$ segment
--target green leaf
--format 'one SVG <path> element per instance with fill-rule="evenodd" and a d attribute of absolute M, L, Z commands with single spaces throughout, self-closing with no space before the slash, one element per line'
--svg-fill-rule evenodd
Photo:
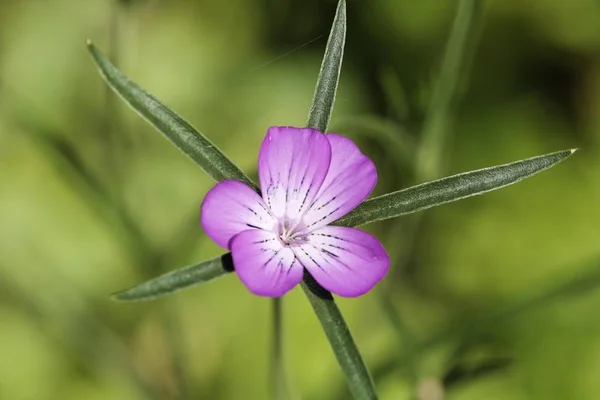
<path fill-rule="evenodd" d="M 342 59 L 346 28 L 346 15 L 345 0 L 339 2 L 318 80 L 315 96 L 323 96 L 326 100 L 315 103 L 311 108 L 308 126 L 325 131 L 328 123 L 335 99 L 335 93 Z M 124 301 L 149 300 L 157 298 L 187 287 L 209 281 L 234 270 L 219 263 L 224 259 L 231 260 L 231 253 L 227 253 L 221 257 L 206 261 L 195 265 L 174 270 L 166 274 L 114 295 L 114 299 Z M 126 88 L 133 85 L 146 96 L 150 96 L 133 84 L 98 52 L 92 44 L 88 45 L 106 80 L 111 84 L 107 76 L 118 76 L 119 87 Z M 152 97 L 152 101 L 164 106 Z M 176 117 L 188 126 L 181 118 Z M 109 73 L 102 72 L 107 69 Z"/>
<path fill-rule="evenodd" d="M 356 226 L 400 216 L 494 190 L 516 183 L 554 166 L 574 153 L 577 149 L 571 149 L 548 154 L 498 166 L 491 167 L 464 173 L 429 182 L 367 200 L 359 206 L 352 212 L 338 220 L 335 224 L 343 226 Z"/>
<path fill-rule="evenodd" d="M 112 298 L 119 301 L 132 301 L 151 300 L 197 284 L 208 282 L 224 275 L 234 270 L 231 252 L 218 257 L 204 261 L 200 263 L 172 271 L 144 283 L 114 294 Z"/>
<path fill-rule="evenodd" d="M 341 70 L 346 34 L 346 7 L 345 0 L 339 0 L 337 9 L 321 66 L 312 102 L 309 113 L 307 126 L 318 130 L 322 132 L 326 132 L 334 106 L 336 93 Z"/>
<path fill-rule="evenodd" d="M 574 153 L 576 149 L 571 149 L 531 158 L 507 164 L 464 173 L 419 185 L 368 200 L 351 213 L 337 221 L 335 225 L 356 226 L 376 221 L 400 216 L 501 188 L 515 183 L 554 166 Z M 222 256 L 194 265 L 175 270 L 137 286 L 114 295 L 115 299 L 124 301 L 153 299 L 193 285 L 209 281 L 233 271 L 231 252 Z"/>
<path fill-rule="evenodd" d="M 108 85 L 129 105 L 140 115 L 168 138 L 173 144 L 194 161 L 211 176 L 218 181 L 230 179 L 241 181 L 257 190 L 258 188 L 243 171 L 230 160 L 209 140 L 181 117 L 126 76 L 109 61 L 105 57 L 89 40 L 87 43 L 88 49 L 102 76 Z"/>

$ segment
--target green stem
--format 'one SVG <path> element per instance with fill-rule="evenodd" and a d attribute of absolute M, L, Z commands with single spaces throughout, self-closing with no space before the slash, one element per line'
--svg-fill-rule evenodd
<path fill-rule="evenodd" d="M 277 400 L 282 400 L 287 398 L 285 368 L 283 350 L 283 332 L 282 301 L 281 297 L 272 299 L 273 327 L 271 378 L 272 382 L 272 399 Z"/>
<path fill-rule="evenodd" d="M 306 271 L 302 287 L 319 320 L 346 379 L 350 391 L 356 400 L 369 400 L 378 399 L 372 379 L 340 311 L 337 307 L 330 292 L 321 287 Z M 308 119 L 308 127 L 326 132 L 335 101 L 335 97 L 340 75 L 346 34 L 346 7 L 345 0 L 339 0 L 337 9 L 321 66 Z"/>
<path fill-rule="evenodd" d="M 433 90 L 427 114 L 424 123 L 422 133 L 422 140 L 418 150 L 413 179 L 418 182 L 436 179 L 441 173 L 443 169 L 443 151 L 446 144 L 453 118 L 453 106 L 459 96 L 459 87 L 464 81 L 469 71 L 478 36 L 477 32 L 482 20 L 483 10 L 483 0 L 460 0 L 458 5 L 438 77 Z M 407 365 L 411 379 L 416 382 L 419 377 L 416 343 L 413 336 L 404 324 L 401 315 L 394 309 L 389 291 L 385 290 L 381 293 L 382 307 L 404 349 L 402 359 Z M 416 241 L 416 234 L 423 219 L 423 214 L 413 215 L 402 228 L 405 233 L 404 240 L 408 245 L 403 248 L 406 253 Z M 405 271 L 408 258 L 405 253 L 403 257 L 398 257 L 392 272 L 392 276 L 397 276 Z"/>
<path fill-rule="evenodd" d="M 305 279 L 301 286 L 321 324 L 347 381 L 349 389 L 354 399 L 359 400 L 373 400 L 378 399 L 375 389 L 373 381 L 340 311 L 330 293 L 319 286 L 311 279 Z"/>
<path fill-rule="evenodd" d="M 396 310 L 392 301 L 392 298 L 388 290 L 381 290 L 379 298 L 382 309 L 395 331 L 400 347 L 404 349 L 403 354 L 403 360 L 406 362 L 410 378 L 413 384 L 417 383 L 419 377 L 418 362 L 416 352 L 416 338 L 406 325 L 400 313 Z"/>
<path fill-rule="evenodd" d="M 103 141 L 105 161 L 106 165 L 109 170 L 109 176 L 113 183 L 117 198 L 122 194 L 120 192 L 122 188 L 119 176 L 121 166 L 119 143 L 116 136 L 122 134 L 121 130 L 122 128 L 119 119 L 118 108 L 115 101 L 116 96 L 109 86 L 105 85 L 105 123 L 101 128 L 100 134 Z M 119 24 L 120 4 L 113 0 L 110 5 L 109 26 L 109 35 L 108 56 L 114 64 L 118 66 L 120 53 L 119 48 L 119 35 L 120 31 Z"/>
<path fill-rule="evenodd" d="M 447 136 L 452 119 L 453 105 L 457 97 L 458 89 L 462 79 L 469 70 L 469 66 L 478 37 L 478 30 L 483 16 L 483 0 L 460 0 L 445 51 L 438 77 L 433 89 L 426 118 L 423 126 L 422 141 L 417 158 L 417 169 L 420 173 L 419 179 L 435 179 L 440 169 L 442 154 L 447 140 Z"/>

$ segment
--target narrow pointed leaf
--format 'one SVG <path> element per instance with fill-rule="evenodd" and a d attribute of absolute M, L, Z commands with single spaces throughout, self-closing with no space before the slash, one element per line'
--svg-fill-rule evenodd
<path fill-rule="evenodd" d="M 552 167 L 573 154 L 575 150 L 566 150 L 531 158 L 508 164 L 492 167 L 460 174 L 412 187 L 368 200 L 351 213 L 336 222 L 337 225 L 356 226 L 376 221 L 400 216 L 501 188 L 515 183 Z M 154 299 L 191 286 L 209 281 L 233 271 L 231 253 L 191 266 L 175 270 L 127 290 L 115 294 L 113 298 L 123 301 L 146 300 Z M 333 302 L 329 307 L 336 307 Z"/>
<path fill-rule="evenodd" d="M 349 226 L 356 226 L 400 216 L 458 200 L 468 197 L 478 195 L 510 185 L 550 168 L 562 161 L 574 153 L 575 149 L 552 153 L 498 166 L 491 167 L 464 173 L 429 182 L 374 198 L 364 202 L 353 211 L 336 222 L 336 225 Z"/>
<path fill-rule="evenodd" d="M 337 9 L 321 66 L 309 114 L 307 126 L 325 132 L 329 123 L 334 106 L 336 93 L 341 70 L 346 34 L 346 7 L 345 0 L 339 0 Z"/>
<path fill-rule="evenodd" d="M 308 126 L 321 130 L 326 131 L 335 99 L 335 93 L 339 77 L 345 40 L 346 26 L 346 14 L 345 1 L 341 0 L 338 6 L 315 91 L 315 99 L 310 111 Z M 172 293 L 178 290 L 209 281 L 234 270 L 230 260 L 229 266 L 222 263 L 222 259 L 231 260 L 231 253 L 227 253 L 221 257 L 206 261 L 199 264 L 175 270 L 134 287 L 112 295 L 114 299 L 122 301 L 152 300 Z M 157 107 L 169 115 L 174 115 L 184 128 L 203 139 L 206 143 L 210 143 L 181 118 L 168 109 L 160 102 L 146 93 L 114 67 L 91 43 L 87 45 L 105 80 L 121 97 L 169 138 L 171 137 L 162 130 L 161 120 L 154 122 L 152 110 Z M 249 180 L 235 165 L 231 164 L 240 174 L 225 174 L 219 175 L 214 179 L 239 179 L 249 184 Z M 138 109 L 135 104 L 148 111 L 148 116 Z M 143 107 L 146 101 L 151 105 Z M 171 140 L 180 148 L 178 142 Z M 120 90 L 124 91 L 123 95 Z"/>
<path fill-rule="evenodd" d="M 195 162 L 217 181 L 232 179 L 241 181 L 256 189 L 258 188 L 248 177 L 245 173 L 223 154 L 214 144 L 176 113 L 132 81 L 109 61 L 105 57 L 92 43 L 88 41 L 88 49 L 102 76 L 108 85 L 129 105 L 140 115 L 162 133 L 178 148 Z"/>
<path fill-rule="evenodd" d="M 200 263 L 172 271 L 146 282 L 126 290 L 117 293 L 112 296 L 113 300 L 126 301 L 132 301 L 151 300 L 197 284 L 204 283 L 215 279 L 233 271 L 233 262 L 230 252 L 219 257 L 204 261 Z"/>

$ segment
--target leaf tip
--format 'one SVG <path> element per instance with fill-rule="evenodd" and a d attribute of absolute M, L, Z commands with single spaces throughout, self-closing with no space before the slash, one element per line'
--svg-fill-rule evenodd
<path fill-rule="evenodd" d="M 88 51 L 92 57 L 96 62 L 98 54 L 97 55 L 98 51 L 95 45 L 92 40 L 88 38 L 87 40 L 86 38 L 85 44 Z"/>
<path fill-rule="evenodd" d="M 118 293 L 114 293 L 109 296 L 109 299 L 114 302 L 121 302 L 120 297 L 119 299 Z"/>
<path fill-rule="evenodd" d="M 569 150 L 571 155 L 578 151 L 580 149 L 578 148 L 573 148 Z"/>
<path fill-rule="evenodd" d="M 345 25 L 346 11 L 346 1 L 344 0 L 339 0 L 336 12 L 336 20 L 339 16 L 343 16 L 344 22 Z"/>
<path fill-rule="evenodd" d="M 109 296 L 109 299 L 115 302 L 123 302 L 128 300 L 126 294 L 127 290 L 123 290 L 125 291 L 120 291 L 113 293 Z"/>

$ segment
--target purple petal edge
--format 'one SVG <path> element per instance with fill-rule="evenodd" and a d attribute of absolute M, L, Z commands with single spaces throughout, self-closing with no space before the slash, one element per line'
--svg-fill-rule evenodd
<path fill-rule="evenodd" d="M 335 294 L 344 297 L 356 297 L 364 294 L 371 290 L 386 274 L 389 268 L 390 262 L 389 256 L 377 238 L 366 232 L 354 228 L 331 226 L 327 226 L 310 234 L 307 243 L 294 248 L 294 252 L 299 260 L 321 286 Z"/>
<path fill-rule="evenodd" d="M 230 249 L 229 243 L 233 237 L 243 231 L 250 229 L 273 229 L 277 221 L 271 216 L 260 195 L 244 183 L 233 180 L 226 180 L 218 183 L 208 192 L 203 201 L 201 208 L 201 226 L 210 238 L 222 247 Z"/>
<path fill-rule="evenodd" d="M 327 138 L 332 150 L 332 157 L 328 173 L 314 202 L 304 216 L 303 220 L 307 230 L 310 231 L 327 225 L 340 218 L 355 208 L 370 195 L 377 182 L 377 172 L 374 164 L 368 157 L 364 155 L 352 140 L 336 134 L 328 134 Z"/>

